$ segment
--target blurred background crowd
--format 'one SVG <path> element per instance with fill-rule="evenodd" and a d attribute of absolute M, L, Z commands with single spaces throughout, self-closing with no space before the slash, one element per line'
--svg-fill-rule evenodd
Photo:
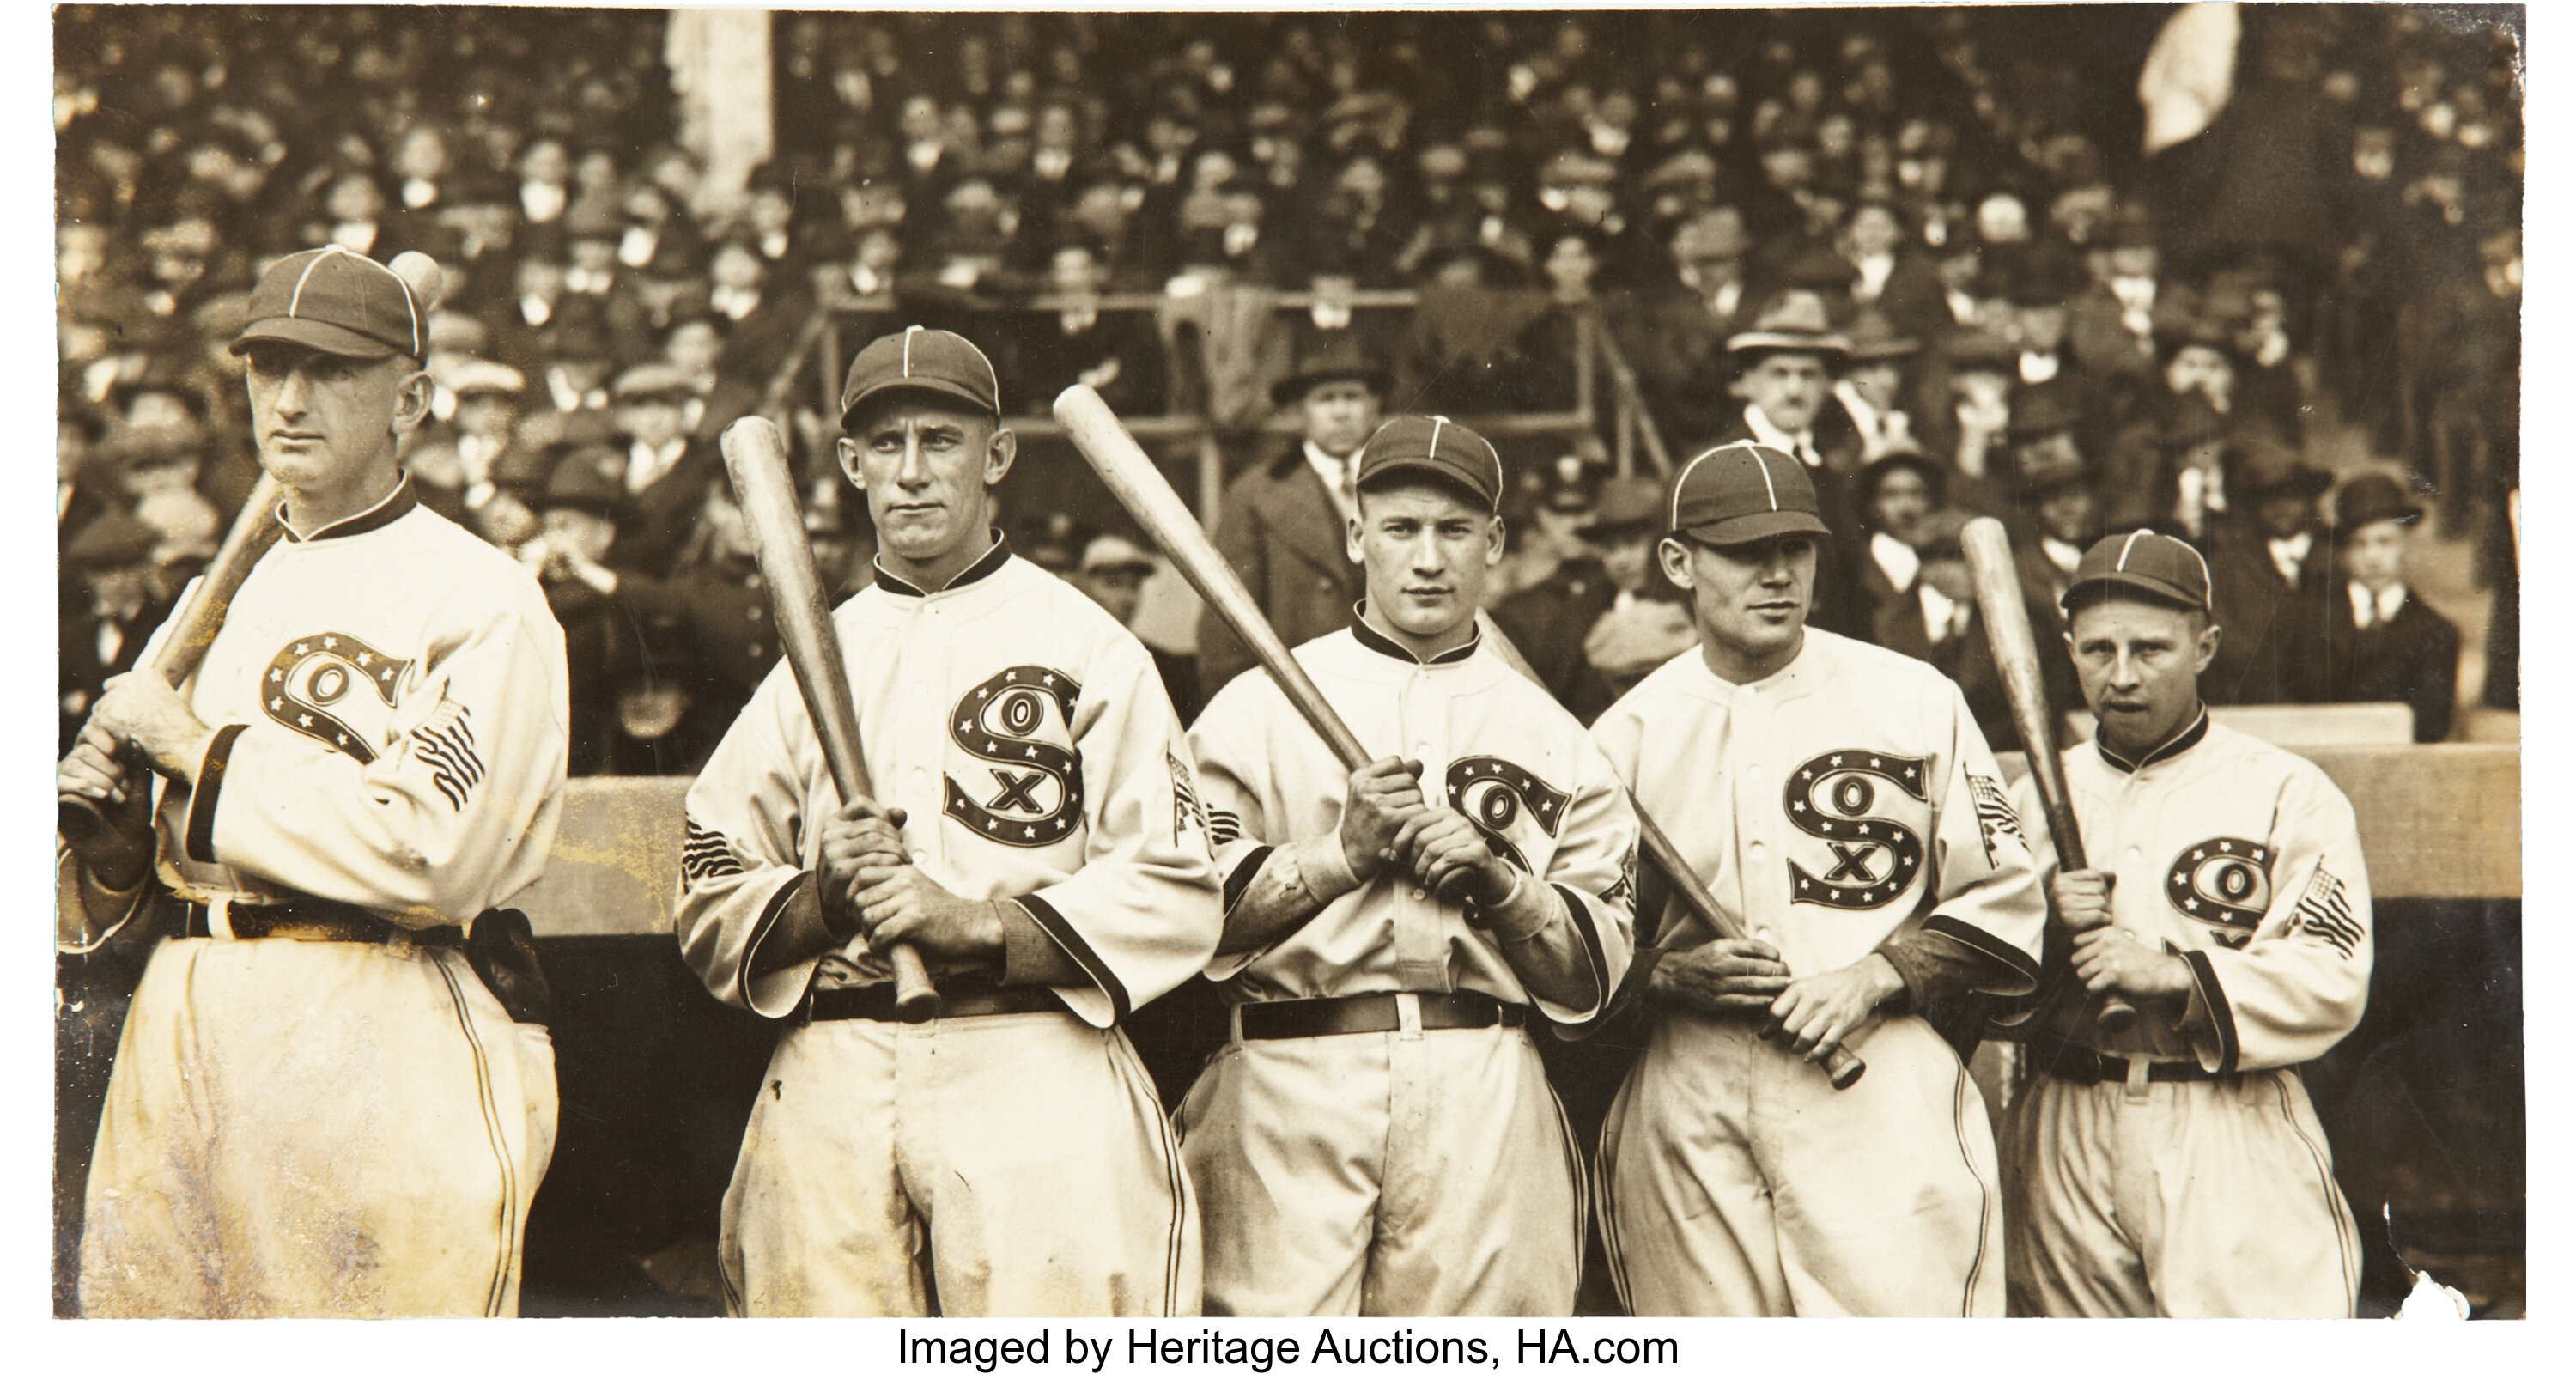
<path fill-rule="evenodd" d="M 2000 747 L 2011 743 L 1957 548 L 1967 516 L 2007 520 L 2039 618 L 2083 545 L 2110 529 L 2166 528 L 2208 551 L 2230 635 L 2210 693 L 2223 703 L 2405 702 L 2418 739 L 2462 737 L 2515 698 L 2521 156 L 2519 12 L 2367 6 L 2199 6 L 2049 8 L 1436 14 L 800 14 L 773 19 L 774 155 L 722 186 L 681 138 L 662 11 L 64 7 L 55 12 L 63 739 L 212 548 L 256 475 L 237 363 L 224 353 L 255 272 L 277 255 L 332 241 L 380 259 L 418 248 L 446 268 L 431 336 L 438 409 L 407 457 L 424 498 L 537 568 L 574 645 L 576 772 L 693 771 L 777 652 L 713 441 L 726 422 L 759 409 L 790 420 L 814 486 L 817 547 L 845 587 L 866 576 L 863 503 L 835 502 L 815 374 L 872 334 L 917 321 L 963 331 L 996 359 L 1008 411 L 1039 417 L 1062 386 L 1090 381 L 1126 416 L 1195 416 L 1223 456 L 1228 547 L 1253 568 L 1300 537 L 1262 518 L 1312 458 L 1342 461 L 1378 415 L 1413 409 L 1476 417 L 1576 409 L 1576 352 L 1605 339 L 1659 465 L 1744 436 L 1789 447 L 1815 468 L 1833 527 L 1817 622 L 1930 659 L 1959 679 Z M 1519 478 L 1493 610 L 1570 706 L 1588 717 L 1691 635 L 1653 560 L 1655 464 L 1622 473 L 1605 402 L 1588 429 L 1506 439 Z M 1074 463 L 1024 463 L 1005 494 L 1010 538 L 1140 626 L 1186 711 L 1244 664 L 1233 646 L 1197 642 L 1186 596 Z M 1339 625 L 1354 593 L 1318 462 L 1316 570 L 1256 588 L 1279 623 Z"/>

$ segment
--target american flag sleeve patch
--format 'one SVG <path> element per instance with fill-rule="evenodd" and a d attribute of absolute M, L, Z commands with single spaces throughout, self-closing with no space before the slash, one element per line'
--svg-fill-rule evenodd
<path fill-rule="evenodd" d="M 1994 864 L 1998 838 L 2008 836 L 2027 852 L 2028 842 L 2022 830 L 2018 814 L 1998 781 L 1970 771 L 1966 776 L 1979 827 L 1981 840 L 1990 866 Z"/>
<path fill-rule="evenodd" d="M 705 828 L 692 818 L 687 821 L 682 863 L 682 870 L 685 884 L 693 887 L 698 883 L 741 874 L 745 871 L 724 834 Z"/>
<path fill-rule="evenodd" d="M 2290 935 L 2307 937 L 2332 946 L 2347 960 L 2353 956 L 2366 933 L 2352 912 L 2343 882 L 2320 866 L 2297 906 Z"/>
<path fill-rule="evenodd" d="M 410 731 L 413 754 L 432 770 L 432 783 L 451 804 L 452 809 L 460 811 L 486 773 L 469 723 L 469 709 L 453 701 L 443 701 L 422 724 Z"/>

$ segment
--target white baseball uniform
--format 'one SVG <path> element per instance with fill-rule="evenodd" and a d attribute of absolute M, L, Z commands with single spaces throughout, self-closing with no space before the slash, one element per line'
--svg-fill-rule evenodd
<path fill-rule="evenodd" d="M 381 944 L 234 937 L 267 908 L 342 903 L 408 930 L 466 926 L 540 875 L 559 816 L 567 755 L 564 641 L 531 574 L 498 550 L 418 504 L 407 478 L 384 503 L 305 538 L 286 537 L 250 573 L 183 698 L 217 733 L 196 787 L 165 786 L 158 808 L 159 880 L 178 901 L 205 904 L 211 938 L 168 938 L 153 953 L 123 1033 L 89 1181 L 81 1301 L 87 1316 L 411 1316 L 515 1314 L 525 1212 L 550 1159 L 557 1113 L 551 1043 L 543 1026 L 514 1024 L 459 950 L 401 938 Z M 66 861 L 57 891 L 99 915 L 97 939 L 150 937 L 152 902 L 110 903 Z"/>
<path fill-rule="evenodd" d="M 1537 936 L 1579 956 L 1600 991 L 1581 1005 L 1557 1005 L 1528 991 L 1489 932 L 1394 868 L 1356 886 L 1338 841 L 1350 774 L 1265 673 L 1246 674 L 1225 687 L 1194 725 L 1191 737 L 1230 904 L 1337 895 L 1276 944 L 1216 958 L 1207 969 L 1234 1005 L 1388 994 L 1479 993 L 1561 1024 L 1579 1024 L 1600 1013 L 1628 966 L 1636 823 L 1610 769 L 1577 721 L 1478 642 L 1427 664 L 1363 625 L 1301 645 L 1295 655 L 1370 755 L 1420 759 L 1425 797 L 1465 813 L 1507 863 L 1550 888 L 1559 911 Z M 1205 1208 L 1208 1311 L 1233 1315 L 1569 1315 L 1575 1298 L 1584 1228 L 1579 1156 L 1527 1032 L 1513 1025 L 1246 1039 L 1240 1023 L 1181 1105 L 1184 1156 Z"/>
<path fill-rule="evenodd" d="M 2035 1073 L 2007 1120 L 2012 1307 L 2016 1314 L 2059 1316 L 2351 1316 L 2361 1268 L 2356 1228 L 2333 1174 L 2328 1145 L 2296 1070 L 2351 1032 L 2364 1012 L 2373 954 L 2371 897 L 2352 806 L 2313 763 L 2203 717 L 2134 766 L 2090 741 L 2063 754 L 2070 795 L 2089 862 L 2113 876 L 2112 922 L 2135 938 L 2183 954 L 2195 984 L 2179 1014 L 2145 1007 L 2125 1034 L 2103 1034 L 2079 996 L 2061 1001 L 2030 1049 Z M 2036 789 L 2025 780 L 2019 800 L 2025 815 L 2041 815 Z M 2049 1071 L 2065 1043 L 2082 1072 Z M 2042 875 L 2056 872 L 2056 854 L 2040 835 Z"/>
<path fill-rule="evenodd" d="M 1837 1093 L 1819 1068 L 1757 1037 L 1757 1018 L 1714 1018 L 1654 1006 L 1647 1045 L 1610 1112 L 1599 1159 L 1605 1246 L 1625 1300 L 1638 1315 L 2001 1315 L 2005 1304 L 1994 1143 L 1980 1096 L 1956 1052 L 1913 1009 L 1966 991 L 2016 996 L 2033 988 L 2045 914 L 2029 857 L 1992 756 L 1956 687 L 1922 662 L 1809 627 L 1797 658 L 1769 678 L 1739 687 L 1715 676 L 1696 651 L 1671 660 L 1605 713 L 1592 731 L 1645 812 L 1656 817 L 1718 900 L 1779 951 L 1793 976 L 1829 972 L 1883 951 L 1907 981 L 1906 1010 L 1886 1009 L 1844 1040 L 1868 1065 L 1858 1084 Z M 1656 941 L 1666 951 L 1697 947 L 1714 934 L 1673 907 Z"/>
<path fill-rule="evenodd" d="M 1147 650 L 1087 597 L 999 546 L 944 589 L 926 594 L 887 574 L 833 612 L 877 800 L 904 811 L 912 863 L 958 897 L 1012 902 L 1025 916 L 1012 936 L 1048 942 L 1079 966 L 1081 983 L 1054 988 L 1064 1009 L 907 1023 L 852 1019 L 790 1025 L 751 1116 L 724 1209 L 721 1259 L 737 1314 L 922 1315 L 935 1303 L 945 1315 L 1195 1315 L 1200 1276 L 1195 1208 L 1154 1090 L 1118 1023 L 1201 968 L 1219 936 L 1217 885 L 1180 728 Z M 882 985 L 891 973 L 861 935 L 839 950 L 755 978 L 748 963 L 779 911 L 811 890 L 825 818 L 841 809 L 839 794 L 792 676 L 781 667 L 763 683 L 686 795 L 688 835 L 677 920 L 682 954 L 720 999 L 778 1019 L 796 1013 L 808 992 Z"/>

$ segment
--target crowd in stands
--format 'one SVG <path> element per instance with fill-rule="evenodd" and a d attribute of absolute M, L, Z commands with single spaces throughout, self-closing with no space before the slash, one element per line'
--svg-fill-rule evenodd
<path fill-rule="evenodd" d="M 520 554 L 542 576 L 574 647 L 577 771 L 690 772 L 778 652 L 713 441 L 792 361 L 818 307 L 958 329 L 993 355 L 1015 415 L 1089 381 L 1123 413 L 1208 416 L 1241 466 L 1268 463 L 1256 423 L 1303 410 L 1314 377 L 1365 378 L 1371 407 L 1475 415 L 1571 408 L 1578 317 L 1593 320 L 1634 368 L 1646 414 L 1676 461 L 1736 437 L 1787 447 L 1815 468 L 1835 530 L 1816 623 L 1931 658 L 1960 680 L 2000 745 L 2010 738 L 1958 559 L 1962 520 L 1989 513 L 2011 524 L 2042 635 L 2075 554 L 2104 531 L 2151 527 L 2189 537 L 2212 561 L 2231 656 L 2210 679 L 2214 701 L 2406 700 L 2422 739 L 2450 734 L 2458 644 L 2403 587 L 2406 532 L 2499 533 L 2518 466 L 2522 70 L 2513 30 L 2416 7 L 2249 7 L 2231 102 L 2204 135 L 2144 159 L 2132 91 L 2159 9 L 1330 14 L 778 14 L 774 27 L 777 153 L 740 190 L 712 185 L 678 137 L 660 11 L 431 8 L 291 10 L 64 6 L 55 14 L 63 740 L 217 541 L 257 474 L 237 363 L 223 352 L 261 264 L 328 241 L 382 260 L 418 248 L 445 269 L 427 360 L 440 400 L 407 460 L 425 501 Z M 1690 634 L 1652 562 L 1652 483 L 1613 478 L 1597 435 L 1524 461 L 1500 616 L 1576 709 L 1593 711 Z M 1015 526 L 1021 549 L 1132 608 L 1141 555 L 1106 508 Z M 2490 703 L 2514 703 L 2513 545 L 2493 534 Z M 865 576 L 865 514 L 851 501 L 815 523 L 835 574 Z M 2312 460 L 2326 415 L 2382 463 L 2342 481 Z M 1354 292 L 1412 290 L 1412 311 L 1355 309 Z"/>

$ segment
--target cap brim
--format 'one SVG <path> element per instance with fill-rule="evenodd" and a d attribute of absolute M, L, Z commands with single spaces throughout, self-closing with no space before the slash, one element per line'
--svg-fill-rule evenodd
<path fill-rule="evenodd" d="M 1790 534 L 1805 533 L 1821 537 L 1830 536 L 1830 531 L 1817 515 L 1802 511 L 1782 510 L 1759 512 L 1685 528 L 1677 531 L 1699 542 L 1718 547 L 1732 547 Z"/>
<path fill-rule="evenodd" d="M 1362 367 L 1324 369 L 1299 373 L 1283 379 L 1273 385 L 1269 393 L 1274 407 L 1287 407 L 1302 401 L 1304 394 L 1319 386 L 1336 381 L 1358 381 L 1369 387 L 1373 393 L 1382 397 L 1392 388 L 1392 376 L 1384 370 Z"/>
<path fill-rule="evenodd" d="M 2207 604 L 2194 601 L 2188 594 L 2172 584 L 2135 573 L 2114 571 L 2095 575 L 2073 583 L 2059 599 L 2060 608 L 2071 612 L 2081 592 L 2108 586 L 2116 586 L 2139 592 L 2154 600 L 2185 610 L 2212 611 Z"/>
<path fill-rule="evenodd" d="M 1811 335 L 1761 331 L 1753 331 L 1732 336 L 1726 344 L 1729 354 L 1777 352 L 1809 352 L 1841 358 L 1850 357 L 1851 350 L 1848 340 L 1839 335 Z"/>
<path fill-rule="evenodd" d="M 1363 490 L 1384 485 L 1390 477 L 1400 474 L 1411 474 L 1429 478 L 1479 502 L 1488 511 L 1499 510 L 1499 497 L 1481 492 L 1469 478 L 1454 468 L 1424 457 L 1399 457 L 1381 460 L 1369 469 L 1356 485 Z"/>
<path fill-rule="evenodd" d="M 297 345 L 335 356 L 363 359 L 380 359 L 404 354 L 402 349 L 348 329 L 318 320 L 279 316 L 255 321 L 246 326 L 228 349 L 238 357 L 254 344 L 271 341 Z"/>
<path fill-rule="evenodd" d="M 1000 419 L 998 405 L 960 385 L 937 378 L 912 377 L 890 379 L 872 386 L 845 400 L 841 421 L 844 431 L 861 410 L 880 397 L 894 392 L 909 391 L 933 394 L 962 402 L 975 413 Z"/>

